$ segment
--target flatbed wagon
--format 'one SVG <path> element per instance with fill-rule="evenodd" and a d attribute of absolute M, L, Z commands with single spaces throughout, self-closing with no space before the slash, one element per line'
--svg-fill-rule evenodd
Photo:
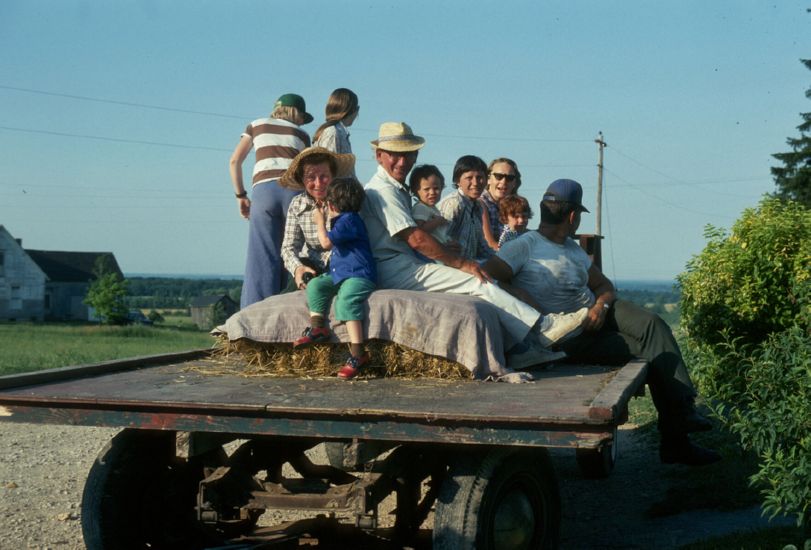
<path fill-rule="evenodd" d="M 239 376 L 239 364 L 201 350 L 0 377 L 0 421 L 114 427 L 123 429 L 103 448 L 88 475 L 82 501 L 82 528 L 87 548 L 273 548 L 291 545 L 304 533 L 326 539 L 348 530 L 379 535 L 370 540 L 402 546 L 410 540 L 433 509 L 433 548 L 556 548 L 561 506 L 555 475 L 546 448 L 572 448 L 583 473 L 592 477 L 608 476 L 614 465 L 616 428 L 626 420 L 629 399 L 642 390 L 647 364 L 634 360 L 621 367 L 561 364 L 536 372 L 536 383 L 508 384 L 468 380 L 400 379 L 341 380 Z M 395 523 L 383 532 L 377 511 L 382 501 L 393 494 L 396 500 Z M 307 451 L 325 442 L 329 464 L 314 463 Z M 312 514 L 306 519 L 257 522 L 287 511 Z"/>

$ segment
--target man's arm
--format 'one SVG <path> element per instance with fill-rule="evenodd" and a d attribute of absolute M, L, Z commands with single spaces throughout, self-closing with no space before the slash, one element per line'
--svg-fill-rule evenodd
<path fill-rule="evenodd" d="M 444 265 L 461 270 L 474 276 L 482 282 L 488 282 L 492 281 L 491 277 L 485 272 L 477 262 L 465 259 L 460 256 L 451 253 L 444 247 L 429 233 L 418 227 L 411 227 L 401 231 L 394 235 L 395 237 L 403 240 L 413 249 L 428 258 L 442 262 Z"/>
<path fill-rule="evenodd" d="M 588 286 L 595 296 L 596 300 L 594 305 L 590 308 L 587 320 L 584 325 L 584 329 L 594 331 L 598 330 L 603 326 L 608 310 L 616 299 L 615 288 L 609 279 L 603 274 L 599 268 L 592 264 L 588 272 L 589 277 L 588 282 Z"/>
<path fill-rule="evenodd" d="M 540 304 L 533 298 L 531 294 L 524 290 L 511 284 L 512 278 L 514 274 L 509 264 L 497 256 L 492 256 L 482 266 L 485 272 L 489 274 L 494 279 L 499 282 L 499 286 L 504 290 L 513 296 L 521 300 L 541 312 Z"/>

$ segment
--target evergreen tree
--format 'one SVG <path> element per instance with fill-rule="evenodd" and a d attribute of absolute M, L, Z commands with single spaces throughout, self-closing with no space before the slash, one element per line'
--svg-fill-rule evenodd
<path fill-rule="evenodd" d="M 806 206 L 811 206 L 811 112 L 801 113 L 803 123 L 797 127 L 800 131 L 800 138 L 787 138 L 787 144 L 792 148 L 791 152 L 773 154 L 776 159 L 782 162 L 783 166 L 770 168 L 777 188 L 776 196 L 783 198 L 795 200 Z M 800 60 L 811 71 L 811 59 Z M 804 94 L 811 100 L 811 87 Z"/>
<path fill-rule="evenodd" d="M 84 301 L 84 303 L 94 308 L 100 319 L 107 324 L 125 324 L 128 319 L 128 310 L 125 299 L 128 292 L 127 281 L 112 269 L 103 256 L 97 259 L 93 272 L 96 278 L 91 284 Z"/>

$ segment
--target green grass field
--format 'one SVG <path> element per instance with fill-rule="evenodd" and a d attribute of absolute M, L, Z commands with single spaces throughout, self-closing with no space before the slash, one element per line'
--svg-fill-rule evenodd
<path fill-rule="evenodd" d="M 50 324 L 0 324 L 0 375 L 83 364 L 115 359 L 211 347 L 215 340 L 205 332 L 191 331 L 160 327 Z"/>

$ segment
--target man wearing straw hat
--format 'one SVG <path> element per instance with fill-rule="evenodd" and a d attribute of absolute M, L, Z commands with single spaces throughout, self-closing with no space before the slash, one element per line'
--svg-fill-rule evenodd
<path fill-rule="evenodd" d="M 400 122 L 386 122 L 381 125 L 378 139 L 371 142 L 379 168 L 366 186 L 366 199 L 361 214 L 367 227 L 378 272 L 378 284 L 382 288 L 454 293 L 479 297 L 497 306 L 500 320 L 505 330 L 505 349 L 512 351 L 508 366 L 518 369 L 550 359 L 549 354 L 525 343 L 539 341 L 542 346 L 547 346 L 577 332 L 586 317 L 587 309 L 564 315 L 548 315 L 542 318 L 539 312 L 501 289 L 476 262 L 460 257 L 435 240 L 429 233 L 419 228 L 411 215 L 411 196 L 406 182 L 408 174 L 414 165 L 425 140 L 415 134 L 407 124 Z M 534 326 L 533 336 L 539 337 L 527 338 Z"/>

